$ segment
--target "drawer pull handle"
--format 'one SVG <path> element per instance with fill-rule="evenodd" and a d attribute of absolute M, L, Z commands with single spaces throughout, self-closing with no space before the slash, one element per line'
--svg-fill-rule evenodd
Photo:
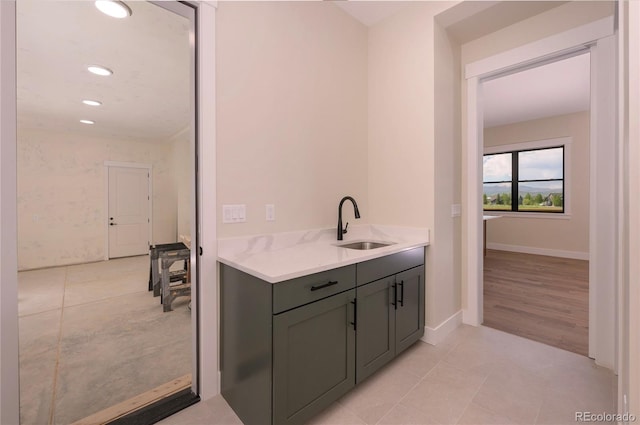
<path fill-rule="evenodd" d="M 401 307 L 405 306 L 404 305 L 404 281 L 402 281 L 399 283 L 401 291 L 400 297 L 400 301 L 399 302 Z"/>
<path fill-rule="evenodd" d="M 324 288 L 338 284 L 338 281 L 329 281 L 329 282 L 324 284 L 311 286 L 310 290 L 313 291 L 319 290 Z"/>

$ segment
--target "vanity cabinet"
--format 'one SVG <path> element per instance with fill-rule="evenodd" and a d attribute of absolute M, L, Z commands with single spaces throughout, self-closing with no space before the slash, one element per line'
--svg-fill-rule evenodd
<path fill-rule="evenodd" d="M 223 396 L 245 424 L 295 424 L 304 423 L 355 386 L 355 300 L 356 266 L 352 265 L 272 284 L 221 263 L 221 388 Z"/>
<path fill-rule="evenodd" d="M 380 270 L 378 274 L 373 272 L 368 278 L 410 267 L 410 269 L 358 286 L 356 290 L 357 305 L 356 384 L 361 382 L 418 340 L 424 333 L 424 280 L 423 249 L 419 249 L 400 254 L 396 260 L 389 258 L 372 260 L 368 263 L 358 264 L 358 272 L 363 270 L 364 275 L 372 269 Z M 385 267 L 380 267 L 380 261 Z"/>
<path fill-rule="evenodd" d="M 220 264 L 221 290 L 221 386 L 223 396 L 245 424 L 298 424 L 306 422 L 418 339 L 424 331 L 424 247 L 411 250 L 274 284 L 269 283 L 227 265 Z"/>
<path fill-rule="evenodd" d="M 354 387 L 355 383 L 355 333 L 353 328 L 354 314 L 355 291 L 353 289 L 316 302 L 273 316 L 273 424 L 303 423 Z"/>

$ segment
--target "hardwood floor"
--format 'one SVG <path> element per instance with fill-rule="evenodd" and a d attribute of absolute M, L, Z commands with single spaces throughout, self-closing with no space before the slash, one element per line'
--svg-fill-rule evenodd
<path fill-rule="evenodd" d="M 488 250 L 484 263 L 484 325 L 583 355 L 588 356 L 588 261 L 492 250 Z"/>

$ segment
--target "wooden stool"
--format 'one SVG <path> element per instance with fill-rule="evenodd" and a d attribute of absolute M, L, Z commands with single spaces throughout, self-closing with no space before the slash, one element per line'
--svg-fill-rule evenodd
<path fill-rule="evenodd" d="M 191 296 L 191 283 L 188 281 L 184 283 L 176 285 L 171 285 L 171 276 L 170 267 L 177 261 L 185 261 L 187 264 L 187 269 L 183 271 L 185 278 L 189 273 L 190 249 L 182 249 L 177 251 L 163 251 L 159 253 L 159 258 L 161 266 L 161 290 L 163 309 L 164 312 L 172 311 L 171 304 L 176 297 L 183 296 Z M 155 286 L 154 288 L 154 295 L 155 293 Z"/>

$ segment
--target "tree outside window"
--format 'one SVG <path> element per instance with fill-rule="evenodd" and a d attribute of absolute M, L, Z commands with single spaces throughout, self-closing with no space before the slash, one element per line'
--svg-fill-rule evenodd
<path fill-rule="evenodd" d="M 556 147 L 513 151 L 483 155 L 483 211 L 539 212 L 544 213 L 564 213 L 564 145 Z"/>

